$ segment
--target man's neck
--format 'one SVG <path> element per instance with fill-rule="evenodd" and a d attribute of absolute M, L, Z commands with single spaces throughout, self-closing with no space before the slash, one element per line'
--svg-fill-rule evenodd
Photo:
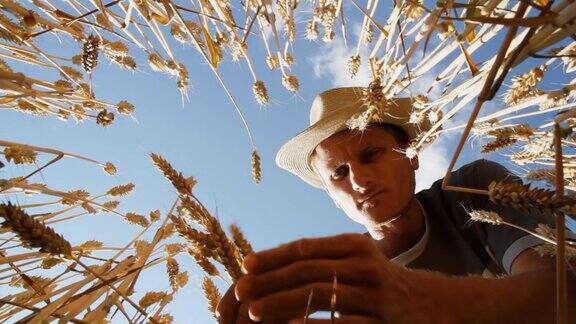
<path fill-rule="evenodd" d="M 405 210 L 401 212 L 404 215 L 387 226 L 381 229 L 384 238 L 381 240 L 375 241 L 375 243 L 383 254 L 389 258 L 393 258 L 413 247 L 422 237 L 425 231 L 425 223 L 419 203 L 414 197 Z"/>

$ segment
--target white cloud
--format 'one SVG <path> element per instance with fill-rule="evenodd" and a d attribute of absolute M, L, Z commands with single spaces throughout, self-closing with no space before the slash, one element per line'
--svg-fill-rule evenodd
<path fill-rule="evenodd" d="M 432 183 L 437 180 L 444 177 L 444 175 L 448 167 L 449 161 L 447 139 L 441 137 L 428 147 L 423 150 L 419 155 L 419 168 L 416 172 L 416 192 L 420 191 L 420 190 L 429 188 Z"/>
<path fill-rule="evenodd" d="M 309 60 L 312 64 L 315 78 L 327 78 L 331 80 L 334 87 L 355 86 L 365 86 L 370 82 L 371 76 L 366 64 L 362 64 L 356 77 L 352 80 L 348 71 L 348 59 L 354 54 L 355 49 L 346 47 L 342 38 L 338 37 L 331 42 L 323 46 L 317 55 L 310 57 Z M 363 62 L 366 62 L 366 54 L 362 50 L 360 54 Z"/>

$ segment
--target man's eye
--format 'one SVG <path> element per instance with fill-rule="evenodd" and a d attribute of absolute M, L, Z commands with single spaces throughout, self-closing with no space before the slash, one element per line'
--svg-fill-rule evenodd
<path fill-rule="evenodd" d="M 345 177 L 347 173 L 348 168 L 345 166 L 341 166 L 337 168 L 332 172 L 331 177 L 334 180 L 339 180 Z"/>
<path fill-rule="evenodd" d="M 383 150 L 380 148 L 372 148 L 370 149 L 365 151 L 362 155 L 362 160 L 367 161 L 371 161 L 377 158 Z"/>

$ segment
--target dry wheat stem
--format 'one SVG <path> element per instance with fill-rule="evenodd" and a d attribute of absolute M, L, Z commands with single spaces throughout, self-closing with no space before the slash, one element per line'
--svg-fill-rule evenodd
<path fill-rule="evenodd" d="M 112 210 L 101 204 L 94 201 L 93 202 L 94 198 L 85 197 L 87 198 L 71 195 L 70 193 L 53 190 L 45 187 L 41 187 L 36 185 L 30 185 L 19 181 L 17 182 L 9 183 L 6 188 L 16 188 L 40 192 L 44 194 L 53 196 L 60 197 L 69 201 L 74 202 L 70 205 L 76 205 L 73 207 L 82 206 L 82 204 L 93 205 L 98 207 L 108 212 L 113 213 L 122 217 L 125 217 L 125 215 L 114 210 Z"/>
<path fill-rule="evenodd" d="M 466 127 L 462 135 L 454 153 L 442 183 L 442 188 L 445 190 L 457 190 L 462 188 L 454 186 L 447 186 L 450 179 L 451 173 L 472 128 L 474 121 L 477 117 L 482 105 L 485 101 L 485 96 L 490 89 L 498 71 L 505 58 L 505 55 L 510 45 L 517 30 L 517 27 L 513 26 L 508 31 L 494 63 L 490 70 L 490 72 L 486 77 L 482 90 L 477 100 L 469 119 Z M 523 16 L 527 6 L 526 4 L 522 3 L 519 8 L 516 14 L 516 17 Z"/>
<path fill-rule="evenodd" d="M 566 275 L 566 250 L 564 244 L 557 244 L 556 249 L 556 319 L 557 323 L 563 324 L 567 323 L 567 298 Z M 563 160 L 562 157 L 562 151 L 560 127 L 558 123 L 555 124 L 554 133 L 555 163 L 556 168 L 555 172 L 556 176 L 556 199 L 564 200 Z M 565 217 L 563 213 L 556 213 L 557 240 L 560 242 L 565 242 Z"/>
<path fill-rule="evenodd" d="M 115 292 L 126 301 L 131 304 L 134 308 L 145 316 L 147 317 L 149 316 L 147 312 L 137 304 L 120 291 L 112 284 L 106 284 L 107 286 Z M 87 271 L 91 274 L 97 278 L 103 283 L 107 281 L 89 267 L 84 264 L 78 259 L 73 256 L 71 256 L 72 261 L 73 260 L 81 266 Z M 157 323 L 154 319 L 150 318 L 150 321 L 157 324 Z"/>
<path fill-rule="evenodd" d="M 25 303 L 18 303 L 4 298 L 0 298 L 0 303 L 3 304 L 13 305 L 14 306 L 32 311 L 36 313 L 40 311 L 42 309 L 35 307 L 31 306 Z M 69 319 L 69 321 L 73 323 L 84 324 L 89 324 L 89 322 L 84 321 L 76 319 Z M 56 318 L 62 318 L 66 316 L 58 313 L 53 313 L 50 315 Z"/>
<path fill-rule="evenodd" d="M 33 151 L 45 153 L 57 155 L 63 155 L 67 157 L 71 157 L 90 162 L 97 164 L 103 167 L 105 163 L 100 162 L 96 160 L 79 155 L 71 153 L 61 151 L 50 148 L 41 147 L 24 144 L 13 142 L 2 140 L 0 140 L 0 146 L 9 147 L 24 147 Z"/>
<path fill-rule="evenodd" d="M 211 69 L 227 95 L 231 101 L 235 109 L 244 125 L 245 129 L 247 133 L 252 146 L 254 146 L 254 140 L 250 129 L 244 115 L 241 110 L 236 101 L 228 89 L 226 85 L 220 75 L 211 63 L 209 59 L 206 55 L 201 49 L 195 35 L 190 31 L 188 27 L 187 28 L 190 37 L 194 40 L 199 50 L 201 55 L 208 64 Z M 170 4 L 175 11 L 176 15 L 185 26 L 183 17 L 180 14 L 177 8 L 172 4 Z"/>

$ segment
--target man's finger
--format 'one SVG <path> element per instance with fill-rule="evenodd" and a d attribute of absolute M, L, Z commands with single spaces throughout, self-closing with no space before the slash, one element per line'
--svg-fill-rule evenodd
<path fill-rule="evenodd" d="M 305 314 L 308 304 L 308 297 L 313 290 L 313 296 L 310 302 L 309 307 L 310 314 L 316 311 L 330 311 L 333 299 L 333 285 L 330 283 L 314 283 L 291 290 L 275 293 L 250 303 L 250 307 L 249 311 L 253 319 L 262 321 L 266 323 L 278 323 L 285 322 L 290 319 L 297 318 Z M 373 315 L 370 308 L 374 303 L 375 296 L 369 288 L 360 289 L 360 288 L 343 284 L 338 284 L 334 310 L 346 314 Z"/>
<path fill-rule="evenodd" d="M 369 317 L 358 315 L 345 315 L 335 319 L 333 323 L 340 324 L 381 324 L 384 322 Z M 307 319 L 305 322 L 303 318 L 293 319 L 288 322 L 288 324 L 330 324 L 333 322 L 329 319 Z"/>
<path fill-rule="evenodd" d="M 258 323 L 251 320 L 248 313 L 249 305 L 248 303 L 242 303 L 238 311 L 238 315 L 236 320 L 236 324 L 253 324 Z"/>
<path fill-rule="evenodd" d="M 221 324 L 236 324 L 236 320 L 238 315 L 240 304 L 236 299 L 234 293 L 235 287 L 234 283 L 228 290 L 225 294 L 220 300 L 216 308 L 216 314 Z"/>
<path fill-rule="evenodd" d="M 255 274 L 275 269 L 300 260 L 313 259 L 333 259 L 344 258 L 353 254 L 366 253 L 373 251 L 374 247 L 370 239 L 360 234 L 343 234 L 335 236 L 318 238 L 301 239 L 280 246 L 276 248 L 252 254 L 246 257 L 243 264 L 244 269 L 250 274 Z"/>
<path fill-rule="evenodd" d="M 363 258 L 348 258 L 336 260 L 306 260 L 296 262 L 281 268 L 255 275 L 247 275 L 239 279 L 236 285 L 236 296 L 242 301 L 257 299 L 269 294 L 284 290 L 289 290 L 315 282 L 319 282 L 332 283 L 335 273 L 335 268 L 339 271 L 336 273 L 339 283 L 360 286 L 374 287 L 379 284 L 380 272 L 383 271 L 382 266 L 369 261 Z"/>

